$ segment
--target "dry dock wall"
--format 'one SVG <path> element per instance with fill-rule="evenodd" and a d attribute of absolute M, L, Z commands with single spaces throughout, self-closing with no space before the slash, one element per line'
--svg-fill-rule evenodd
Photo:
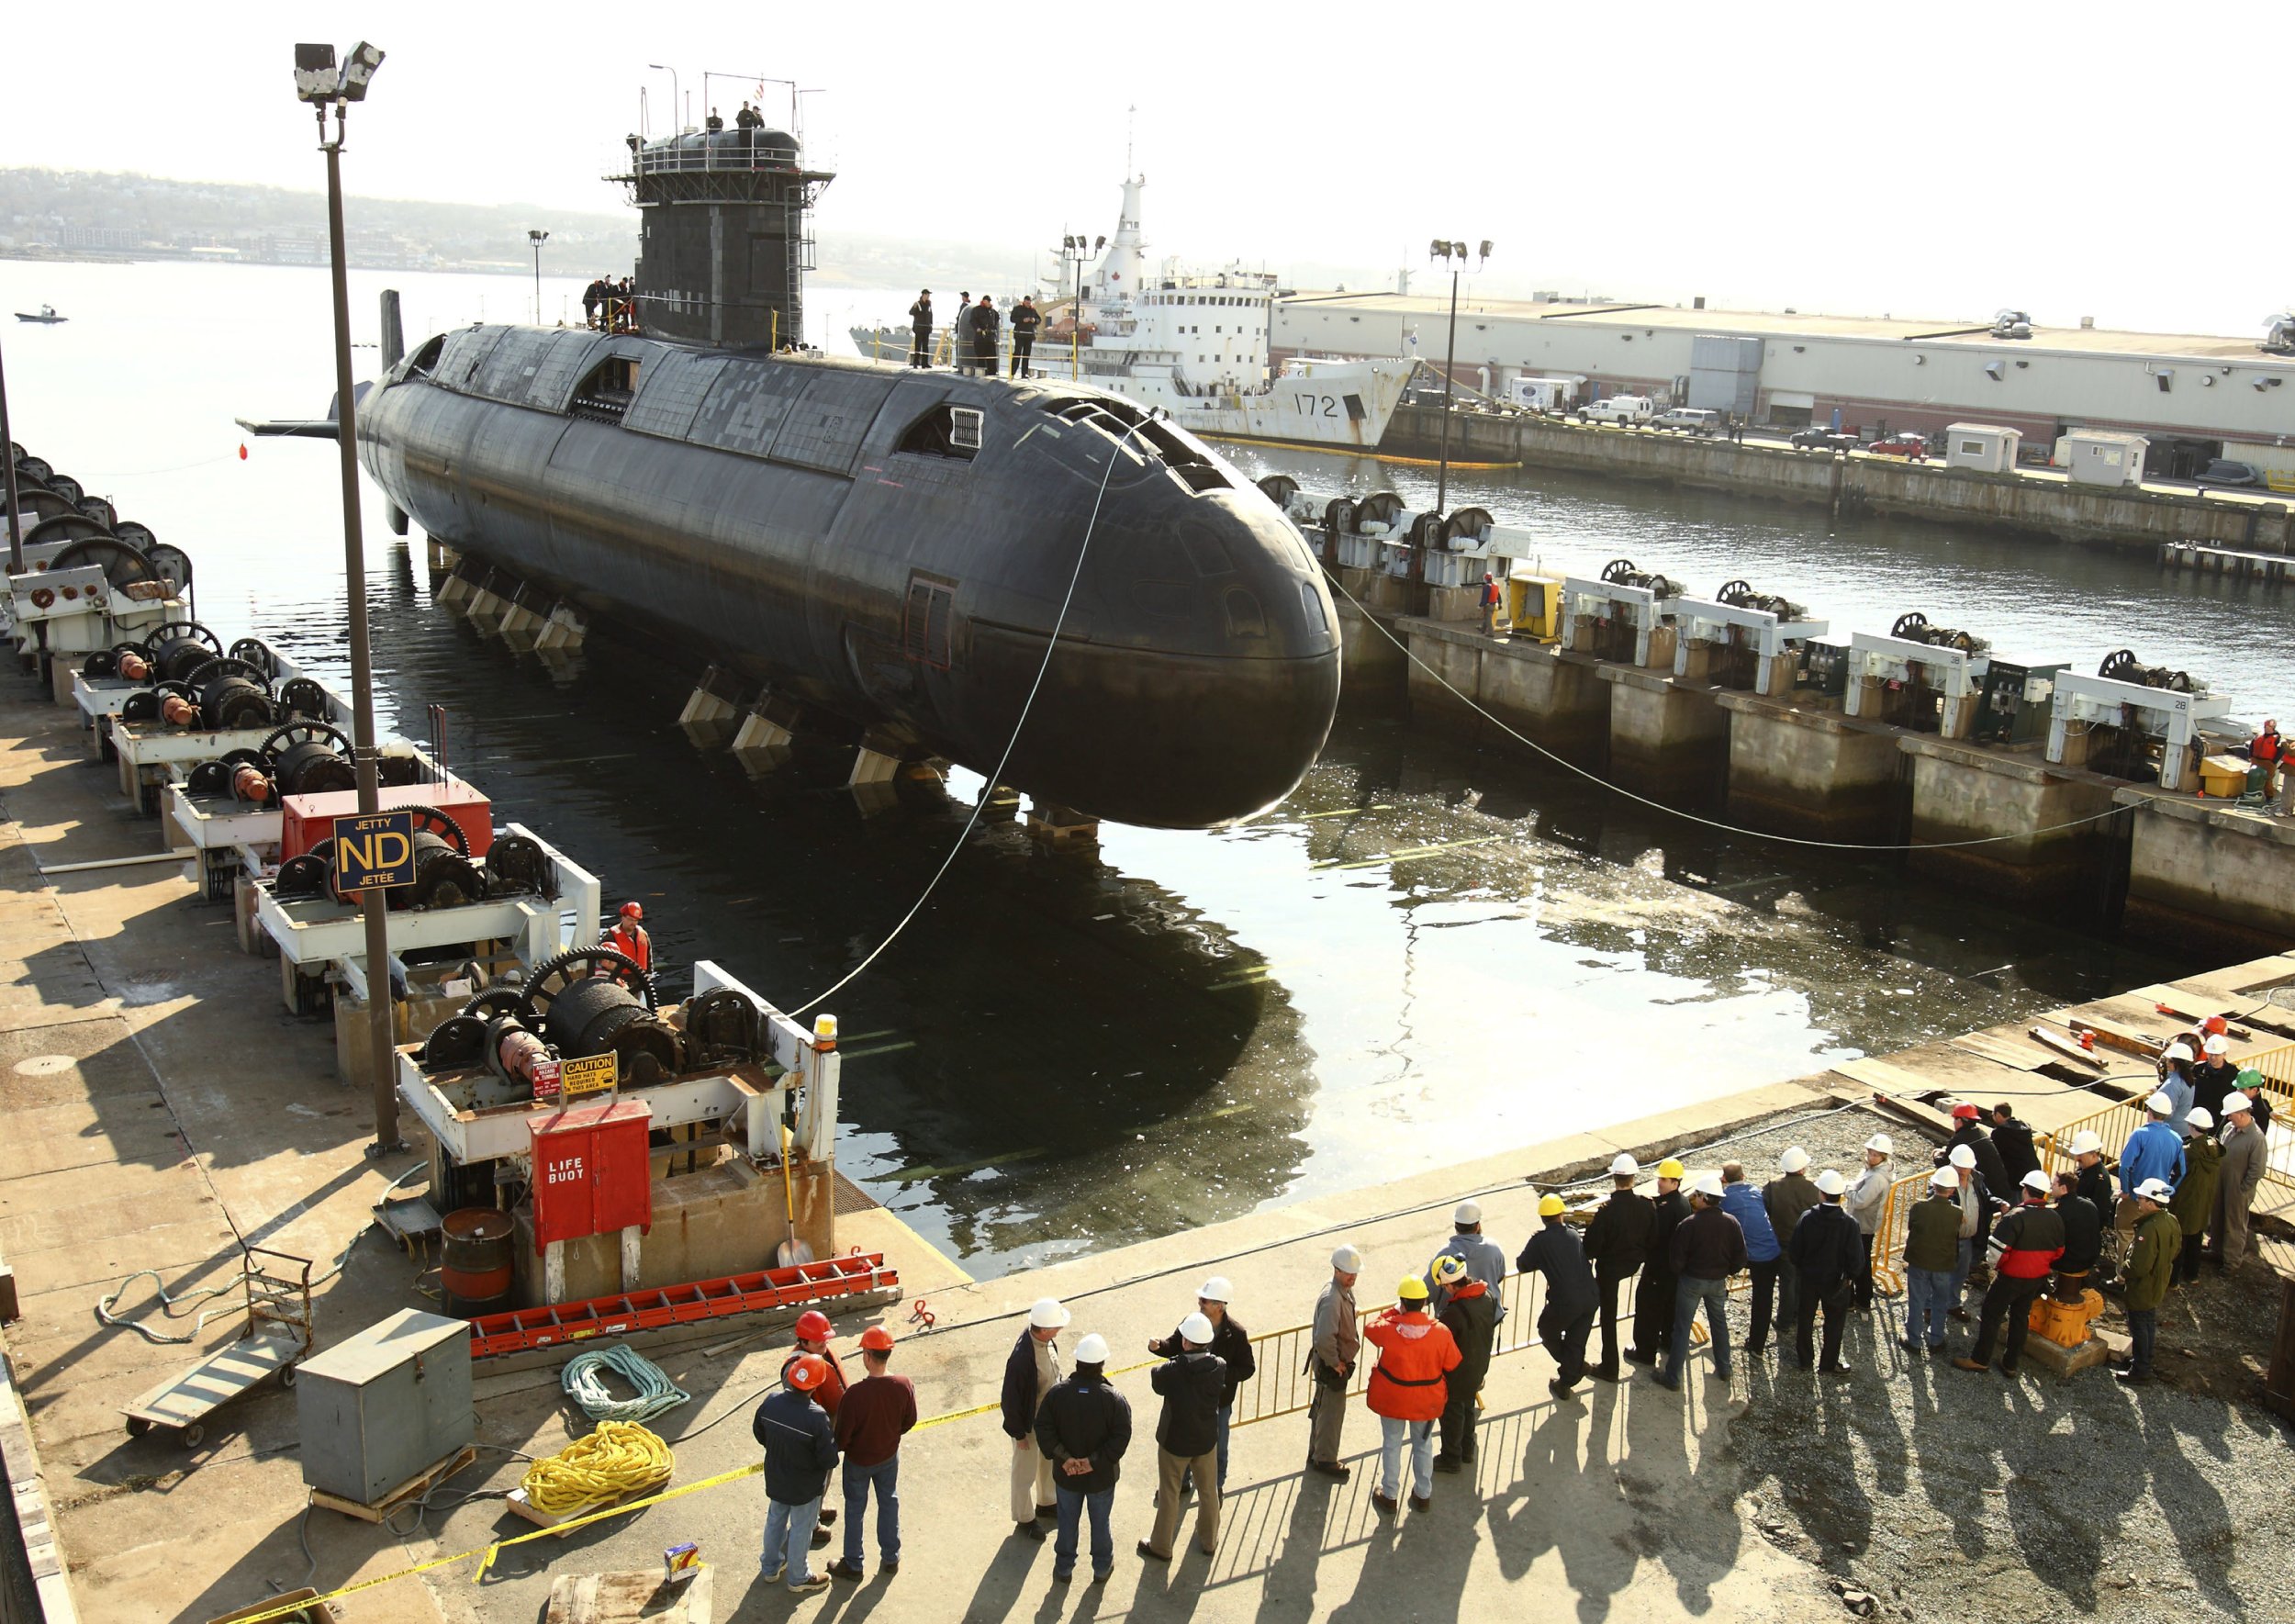
<path fill-rule="evenodd" d="M 2072 541 L 2148 546 L 2186 540 L 2263 553 L 2289 553 L 2295 531 L 2285 502 L 2211 498 L 2194 494 L 2075 486 L 2056 478 L 1792 450 L 1786 447 L 1598 426 L 1511 414 L 1458 413 L 1451 423 L 1450 455 L 1459 462 L 1502 462 L 1749 494 L 1841 510 L 1861 510 L 2020 531 Z M 1435 456 L 1441 441 L 1441 413 L 1438 408 L 1405 407 L 1395 412 L 1381 449 L 1406 455 Z"/>

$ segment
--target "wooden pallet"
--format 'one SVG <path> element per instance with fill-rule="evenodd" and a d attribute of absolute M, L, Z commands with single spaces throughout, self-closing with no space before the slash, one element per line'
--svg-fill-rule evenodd
<path fill-rule="evenodd" d="M 505 1498 L 508 1510 L 541 1529 L 554 1529 L 570 1521 L 619 1506 L 630 1501 L 655 1492 L 666 1484 L 641 1490 L 631 1490 L 562 1512 L 554 1513 L 541 1510 L 531 1503 L 523 1487 L 513 1491 Z"/>
<path fill-rule="evenodd" d="M 671 1586 L 657 1571 L 561 1575 L 552 1582 L 543 1624 L 633 1624 L 641 1619 L 658 1624 L 713 1624 L 712 1570 L 704 1563 L 686 1581 Z"/>
<path fill-rule="evenodd" d="M 476 1445 L 465 1446 L 398 1485 L 375 1503 L 362 1503 L 316 1488 L 308 1490 L 310 1505 L 334 1510 L 373 1524 L 382 1522 L 440 1483 L 463 1470 L 476 1460 Z"/>
<path fill-rule="evenodd" d="M 305 1604 L 301 1615 L 288 1614 L 275 1620 L 274 1624 L 298 1624 L 298 1618 L 312 1624 L 339 1624 L 341 1616 L 321 1599 L 319 1592 L 308 1585 L 236 1610 L 210 1620 L 208 1624 L 233 1624 L 237 1621 L 270 1613 L 277 1607 L 292 1604 Z"/>

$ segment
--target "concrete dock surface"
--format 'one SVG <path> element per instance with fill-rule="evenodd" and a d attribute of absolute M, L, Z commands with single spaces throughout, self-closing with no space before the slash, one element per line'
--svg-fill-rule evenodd
<path fill-rule="evenodd" d="M 1291 1413 L 1237 1428 L 1219 1551 L 1143 1562 L 1155 1460 L 1146 1339 L 1170 1333 L 1206 1273 L 1230 1277 L 1235 1315 L 1262 1340 L 1305 1321 L 1341 1238 L 1366 1255 L 1357 1300 L 1372 1309 L 1449 1235 L 1451 1204 L 1472 1194 L 1510 1257 L 1533 1228 L 1539 1182 L 1584 1181 L 1622 1148 L 1653 1159 L 1739 1134 L 1756 1183 L 1794 1135 L 1840 1164 L 1881 1120 L 1861 1102 L 1889 1092 L 1908 1173 L 1926 1162 L 1919 1130 L 1942 1092 L 2008 1093 L 2045 1131 L 2103 1103 L 2006 1028 L 1500 1155 L 1470 1144 L 1451 1168 L 975 1284 L 883 1213 L 847 1218 L 840 1240 L 884 1249 L 904 1275 L 903 1302 L 835 1324 L 842 1353 L 871 1316 L 902 1338 L 893 1368 L 915 1380 L 927 1426 L 904 1448 L 902 1569 L 835 1589 L 799 1600 L 756 1575 L 763 1485 L 753 1476 L 502 1553 L 482 1585 L 472 1559 L 346 1596 L 338 1614 L 364 1621 L 534 1619 L 555 1574 L 654 1567 L 666 1544 L 700 1540 L 722 1617 L 888 1618 L 1443 1618 L 1483 1614 L 1796 1621 L 1844 1616 L 1838 1587 L 1873 1587 L 1885 1615 L 1987 1619 L 2061 1611 L 2132 1621 L 2172 1590 L 2178 1618 L 2267 1617 L 2287 1588 L 2286 1433 L 2245 1395 L 2206 1385 L 2131 1397 L 2097 1372 L 2063 1385 L 1954 1375 L 1889 1350 L 1894 1305 L 1851 1329 L 1854 1378 L 1826 1388 L 1744 1354 L 1726 1386 L 1694 1359 L 1678 1396 L 1637 1378 L 1555 1401 L 1543 1350 L 1507 1352 L 1491 1367 L 1477 1473 L 1439 1477 L 1432 1509 L 1386 1518 L 1371 1505 L 1377 1427 L 1358 1398 L 1347 1421 L 1348 1484 L 1304 1473 L 1305 1417 Z M 95 1317 L 96 1300 L 147 1268 L 174 1294 L 231 1276 L 240 1238 L 319 1260 L 321 1346 L 420 1298 L 411 1262 L 369 1225 L 369 1207 L 414 1156 L 368 1162 L 367 1100 L 335 1081 L 331 1028 L 284 1013 L 274 963 L 237 953 L 227 910 L 198 907 L 180 868 L 164 862 L 41 878 L 40 867 L 153 852 L 160 836 L 84 759 L 73 718 L 22 693 L 0 701 L 0 1095 L 14 1130 L 0 1141 L 0 1253 L 16 1272 L 23 1316 L 6 1331 L 79 1615 L 93 1619 L 210 1619 L 304 1582 L 334 1591 L 528 1530 L 498 1504 L 532 1455 L 589 1430 L 546 1368 L 478 1372 L 479 1461 L 390 1530 L 305 1506 L 292 1395 L 268 1386 L 218 1415 L 198 1449 L 125 1434 L 119 1406 L 232 1333 L 228 1300 L 195 1345 L 161 1345 Z M 1050 1546 L 1014 1539 L 1004 1501 L 1009 1446 L 991 1409 L 1028 1302 L 1049 1294 L 1073 1306 L 1063 1346 L 1104 1334 L 1136 1426 L 1115 1508 L 1116 1569 L 1107 1586 L 1052 1585 Z M 779 1371 L 786 1328 L 734 1320 L 709 1338 L 646 1350 L 694 1399 L 655 1424 L 678 1454 L 672 1489 L 755 1462 L 748 1415 Z M 2164 995 L 2249 1003 L 2295 960 L 2268 960 L 2088 1007 L 2092 1019 L 2157 1029 Z M 2204 1342 L 2210 1316 L 2247 1342 L 2278 1282 L 2254 1264 L 2243 1277 L 2204 1282 L 2172 1337 Z M 148 1277 L 122 1293 L 118 1315 L 166 1336 L 189 1332 L 199 1304 L 163 1316 Z M 1986 1579 L 1980 1593 L 1951 1594 L 1955 1563 Z M 908 1314 L 922 1295 L 941 1328 L 917 1335 Z M 1263 1353 L 1261 1384 L 1294 1380 Z M 2110 1474 L 2092 1499 L 2057 1491 Z"/>

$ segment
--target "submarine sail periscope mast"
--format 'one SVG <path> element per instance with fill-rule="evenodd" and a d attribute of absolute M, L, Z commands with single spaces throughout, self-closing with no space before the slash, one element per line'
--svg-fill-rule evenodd
<path fill-rule="evenodd" d="M 761 128 L 631 140 L 630 185 L 643 219 L 634 333 L 476 325 L 420 343 L 364 396 L 357 419 L 361 461 L 379 487 L 432 536 L 572 600 L 594 618 L 621 619 L 767 686 L 775 700 L 856 722 L 886 754 L 950 757 L 1049 802 L 1098 818 L 1170 827 L 1204 827 L 1258 812 L 1286 795 L 1314 761 L 1333 721 L 1339 682 L 1338 619 L 1317 566 L 1276 506 L 1195 437 L 1122 398 L 1074 382 L 964 377 L 799 353 L 809 204 L 831 177 L 804 168 L 795 137 Z"/>

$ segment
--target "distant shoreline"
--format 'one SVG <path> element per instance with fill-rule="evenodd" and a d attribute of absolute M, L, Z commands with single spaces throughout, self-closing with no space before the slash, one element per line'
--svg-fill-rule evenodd
<path fill-rule="evenodd" d="M 129 253 L 82 250 L 0 248 L 0 261 L 60 263 L 141 264 L 194 264 L 232 268 L 275 268 L 326 271 L 326 262 L 219 256 L 155 248 Z M 509 277 L 532 278 L 532 266 L 496 262 L 457 262 L 418 265 L 361 259 L 353 255 L 347 268 L 355 271 L 403 272 L 419 274 L 495 274 Z M 818 269 L 808 275 L 808 286 L 826 290 L 877 292 L 891 290 L 893 284 L 851 280 Z M 579 279 L 582 272 L 547 272 L 552 276 Z"/>

